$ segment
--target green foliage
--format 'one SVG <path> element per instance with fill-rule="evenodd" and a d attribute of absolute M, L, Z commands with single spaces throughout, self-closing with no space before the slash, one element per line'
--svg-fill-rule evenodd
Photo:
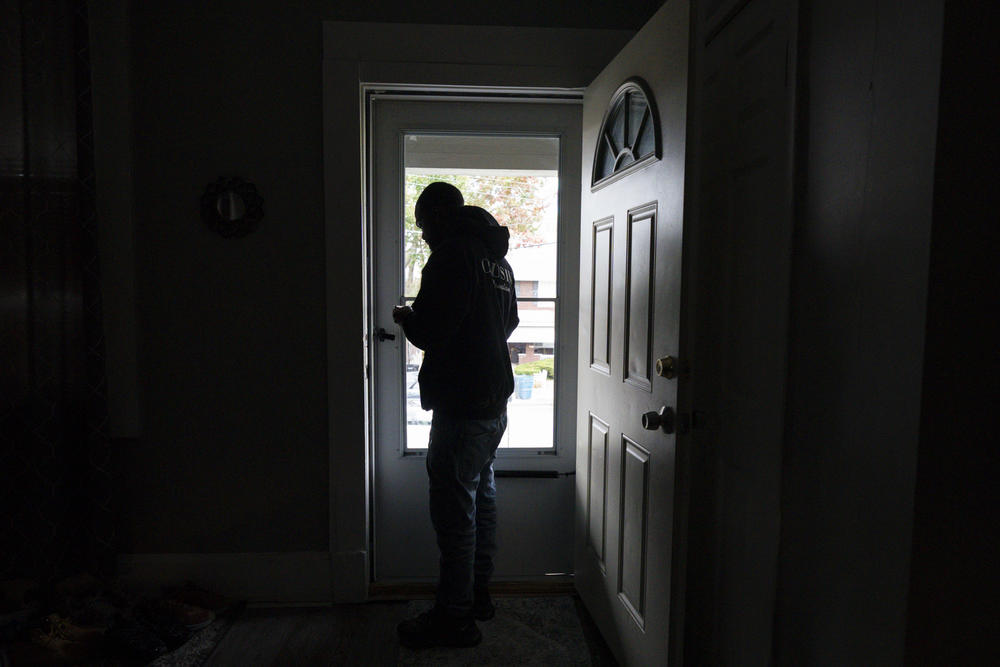
<path fill-rule="evenodd" d="M 539 226 L 548 204 L 538 194 L 544 183 L 544 178 L 533 176 L 497 176 L 466 174 L 407 174 L 405 180 L 404 221 L 405 259 L 405 294 L 410 297 L 415 296 L 419 287 L 420 271 L 431 253 L 422 239 L 422 231 L 415 226 L 414 207 L 418 196 L 427 185 L 438 180 L 454 184 L 463 194 L 466 204 L 482 207 L 493 215 L 500 225 L 508 227 L 511 236 L 510 247 L 515 248 L 540 243 L 542 239 L 538 233 Z"/>
<path fill-rule="evenodd" d="M 531 362 L 528 362 L 515 366 L 513 373 L 519 375 L 533 375 L 544 370 L 547 374 L 548 379 L 554 379 L 554 357 Z"/>

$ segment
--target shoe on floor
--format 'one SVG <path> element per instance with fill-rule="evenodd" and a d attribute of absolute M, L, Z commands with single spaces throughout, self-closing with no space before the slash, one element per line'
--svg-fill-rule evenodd
<path fill-rule="evenodd" d="M 234 605 L 234 600 L 225 596 L 200 587 L 189 581 L 180 586 L 164 587 L 165 597 L 214 612 L 217 615 L 224 613 Z"/>
<path fill-rule="evenodd" d="M 40 617 L 43 604 L 41 591 L 36 581 L 26 579 L 0 580 L 0 646 L 12 641 L 27 629 L 35 625 Z"/>
<path fill-rule="evenodd" d="M 188 630 L 193 632 L 208 626 L 215 618 L 214 612 L 192 605 L 171 599 L 161 599 L 149 602 L 149 609 L 155 613 L 183 626 Z"/>
<path fill-rule="evenodd" d="M 126 612 L 126 608 L 117 606 L 107 598 L 102 595 L 81 600 L 75 600 L 62 606 L 63 616 L 68 616 L 76 625 L 106 628 L 112 626 L 118 617 Z"/>
<path fill-rule="evenodd" d="M 158 612 L 150 603 L 140 603 L 133 611 L 133 620 L 139 625 L 155 634 L 170 650 L 174 650 L 188 641 L 193 633 L 171 616 Z"/>
<path fill-rule="evenodd" d="M 0 649 L 0 664 L 4 667 L 28 665 L 34 666 L 47 665 L 67 665 L 92 664 L 92 660 L 98 657 L 78 650 L 77 642 L 55 639 L 48 639 L 41 630 L 35 629 L 27 636 L 3 645 Z"/>
<path fill-rule="evenodd" d="M 168 649 L 161 639 L 149 629 L 133 621 L 125 621 L 109 629 L 105 635 L 109 648 L 116 654 L 133 661 L 139 661 L 145 664 L 166 653 Z"/>
<path fill-rule="evenodd" d="M 67 577 L 58 582 L 54 586 L 54 592 L 57 597 L 70 597 L 83 598 L 98 595 L 104 588 L 104 584 L 98 579 L 90 573 L 85 572 Z"/>
<path fill-rule="evenodd" d="M 43 628 L 48 634 L 58 638 L 71 641 L 98 644 L 102 642 L 107 627 L 85 625 L 76 623 L 69 619 L 54 613 L 47 616 L 43 622 Z"/>
<path fill-rule="evenodd" d="M 60 663 L 76 664 L 90 660 L 98 656 L 104 642 L 99 638 L 86 641 L 76 641 L 60 636 L 59 631 L 54 629 L 47 631 L 40 629 L 34 629 L 29 634 L 29 640 L 44 653 L 45 659 L 41 664 Z"/>
<path fill-rule="evenodd" d="M 471 647 L 479 644 L 483 637 L 473 618 L 457 618 L 436 607 L 413 618 L 405 620 L 396 627 L 401 644 L 411 648 L 427 648 L 437 646 L 462 647 Z"/>
<path fill-rule="evenodd" d="M 492 619 L 495 615 L 496 610 L 488 590 L 476 590 L 474 593 L 473 615 L 476 621 L 484 621 Z"/>

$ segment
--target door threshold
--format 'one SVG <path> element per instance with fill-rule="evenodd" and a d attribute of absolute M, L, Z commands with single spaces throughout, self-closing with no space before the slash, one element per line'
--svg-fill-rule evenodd
<path fill-rule="evenodd" d="M 525 580 L 495 581 L 490 584 L 490 592 L 493 597 L 532 597 L 576 595 L 575 588 L 571 576 L 560 576 L 550 578 L 554 580 Z M 431 582 L 373 582 L 369 585 L 368 600 L 392 600 L 431 599 L 435 597 L 436 584 Z"/>

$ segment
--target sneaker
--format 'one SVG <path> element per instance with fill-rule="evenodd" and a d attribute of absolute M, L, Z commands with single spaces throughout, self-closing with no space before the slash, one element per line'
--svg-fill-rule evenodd
<path fill-rule="evenodd" d="M 164 588 L 165 597 L 208 610 L 218 614 L 222 614 L 233 606 L 234 600 L 220 594 L 201 588 L 189 581 L 182 586 Z"/>
<path fill-rule="evenodd" d="M 482 640 L 482 635 L 472 618 L 458 618 L 451 616 L 437 606 L 411 619 L 405 620 L 396 627 L 401 645 L 412 648 L 427 648 L 437 646 L 462 647 L 471 647 L 479 644 Z"/>
<path fill-rule="evenodd" d="M 101 642 L 87 641 L 74 641 L 60 636 L 58 631 L 35 629 L 29 633 L 29 641 L 40 650 L 47 660 L 53 663 L 68 663 L 75 664 L 88 660 L 97 656 L 102 646 Z"/>
<path fill-rule="evenodd" d="M 54 613 L 47 616 L 43 623 L 43 629 L 53 636 L 70 641 L 97 644 L 102 642 L 107 627 L 80 625 L 69 619 Z"/>
<path fill-rule="evenodd" d="M 57 597 L 70 597 L 83 598 L 98 595 L 104 588 L 103 583 L 90 573 L 86 572 L 67 577 L 58 582 L 54 586 L 54 591 Z"/>
<path fill-rule="evenodd" d="M 62 606 L 63 616 L 68 616 L 76 625 L 111 627 L 119 616 L 127 613 L 127 608 L 117 606 L 108 599 L 102 596 L 97 596 Z"/>
<path fill-rule="evenodd" d="M 42 616 L 42 606 L 41 591 L 36 581 L 26 579 L 17 579 L 0 582 L 0 645 L 12 641 L 30 627 L 37 626 Z"/>
<path fill-rule="evenodd" d="M 196 631 L 208 626 L 215 619 L 215 615 L 212 611 L 171 599 L 162 599 L 151 602 L 149 606 L 150 610 L 159 615 L 185 627 L 189 631 Z"/>
<path fill-rule="evenodd" d="M 23 605 L 42 598 L 42 589 L 36 580 L 24 578 L 0 581 L 0 611 L 20 610 Z"/>
<path fill-rule="evenodd" d="M 156 607 L 147 603 L 137 605 L 133 611 L 133 618 L 136 623 L 156 635 L 166 645 L 169 650 L 173 650 L 186 643 L 191 637 L 193 632 L 173 618 L 158 611 Z"/>
<path fill-rule="evenodd" d="M 145 664 L 168 652 L 167 647 L 161 639 L 150 630 L 135 622 L 135 621 L 120 623 L 106 632 L 105 636 L 108 646 L 117 654 L 131 660 L 140 661 Z"/>
<path fill-rule="evenodd" d="M 474 591 L 473 617 L 478 621 L 484 621 L 492 619 L 495 615 L 496 611 L 495 606 L 487 589 L 483 589 Z"/>

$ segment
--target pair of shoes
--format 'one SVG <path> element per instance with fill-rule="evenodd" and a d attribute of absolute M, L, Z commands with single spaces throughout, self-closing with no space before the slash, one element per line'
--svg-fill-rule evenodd
<path fill-rule="evenodd" d="M 482 635 L 472 617 L 461 618 L 452 616 L 442 609 L 436 606 L 430 610 L 421 614 L 414 618 L 403 621 L 396 627 L 401 645 L 412 648 L 427 648 L 437 646 L 462 647 L 471 647 L 479 644 L 482 640 Z"/>
<path fill-rule="evenodd" d="M 104 644 L 104 628 L 88 628 L 77 626 L 53 613 L 45 620 L 46 629 L 34 629 L 29 634 L 30 642 L 43 652 L 45 659 L 58 663 L 79 663 L 98 656 Z"/>
<path fill-rule="evenodd" d="M 41 617 L 43 604 L 41 590 L 36 581 L 26 579 L 15 579 L 0 582 L 0 645 L 12 641 L 26 630 L 37 624 Z"/>
<path fill-rule="evenodd" d="M 88 572 L 83 572 L 70 576 L 66 577 L 54 584 L 54 592 L 57 597 L 63 597 L 84 598 L 94 596 L 100 594 L 105 588 L 103 582 L 93 575 Z"/>
<path fill-rule="evenodd" d="M 129 660 L 147 663 L 168 652 L 166 644 L 149 628 L 134 621 L 123 621 L 110 628 L 105 634 L 106 643 L 116 654 Z"/>
<path fill-rule="evenodd" d="M 90 665 L 90 661 L 99 656 L 89 646 L 55 637 L 51 637 L 39 629 L 35 629 L 29 633 L 26 638 L 16 640 L 4 646 L 6 663 L 0 661 L 4 665 L 76 665 L 82 663 Z"/>
<path fill-rule="evenodd" d="M 25 578 L 18 578 L 0 581 L 0 612 L 10 608 L 21 609 L 22 605 L 36 600 L 40 601 L 43 597 L 42 588 L 36 580 Z"/>
<path fill-rule="evenodd" d="M 116 618 L 127 610 L 118 606 L 102 594 L 84 599 L 65 599 L 58 609 L 63 617 L 67 617 L 74 623 L 81 626 L 102 627 L 107 628 L 114 624 Z"/>
<path fill-rule="evenodd" d="M 47 615 L 43 623 L 43 628 L 48 633 L 56 637 L 71 641 L 98 644 L 102 643 L 106 627 L 99 626 L 81 625 L 56 613 Z"/>
<path fill-rule="evenodd" d="M 171 621 L 184 627 L 189 631 L 193 632 L 208 626 L 215 618 L 215 613 L 210 610 L 173 599 L 160 599 L 148 603 L 143 606 L 152 614 Z"/>
<path fill-rule="evenodd" d="M 473 615 L 475 620 L 482 621 L 490 620 L 495 616 L 496 610 L 489 593 L 488 589 L 478 589 L 474 591 Z"/>
<path fill-rule="evenodd" d="M 216 614 L 221 614 L 230 609 L 234 604 L 234 600 L 225 596 L 197 586 L 193 582 L 187 581 L 182 586 L 164 587 L 164 594 L 166 598 L 174 600 L 211 611 Z"/>
<path fill-rule="evenodd" d="M 175 649 L 188 641 L 193 633 L 171 616 L 164 614 L 155 607 L 147 603 L 140 603 L 133 611 L 133 620 L 154 634 L 171 650 Z"/>

